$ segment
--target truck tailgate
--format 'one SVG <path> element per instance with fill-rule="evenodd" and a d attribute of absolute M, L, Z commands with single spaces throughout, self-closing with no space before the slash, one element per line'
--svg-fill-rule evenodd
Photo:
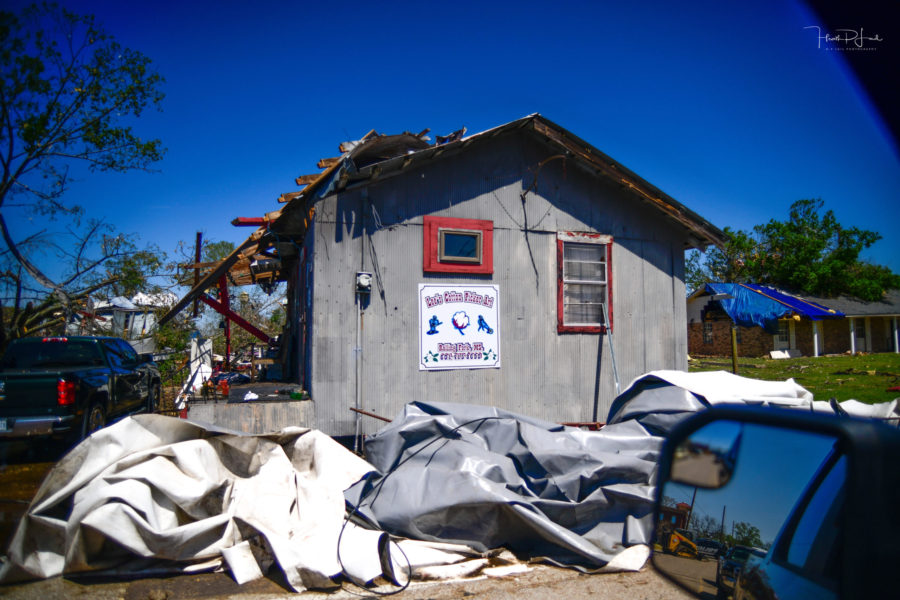
<path fill-rule="evenodd" d="M 20 416 L 53 414 L 57 412 L 58 406 L 56 401 L 58 382 L 64 375 L 56 371 L 50 372 L 46 371 L 14 372 L 7 371 L 0 374 L 0 416 Z"/>

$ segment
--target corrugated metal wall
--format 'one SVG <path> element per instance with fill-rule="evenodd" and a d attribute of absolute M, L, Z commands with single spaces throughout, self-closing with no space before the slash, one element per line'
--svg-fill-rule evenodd
<path fill-rule="evenodd" d="M 354 433 L 357 360 L 363 360 L 362 408 L 393 418 L 407 401 L 424 400 L 493 405 L 552 421 L 604 420 L 615 394 L 608 337 L 596 334 L 558 334 L 556 330 L 556 231 L 594 231 L 612 235 L 614 335 L 616 358 L 622 389 L 635 377 L 654 368 L 686 368 L 686 337 L 681 230 L 656 211 L 607 180 L 586 173 L 569 160 L 552 160 L 539 169 L 538 163 L 557 152 L 523 133 L 515 133 L 355 190 L 341 192 L 319 202 L 314 236 L 310 390 L 315 406 L 315 427 L 335 436 Z M 418 283 L 495 283 L 500 289 L 502 368 L 425 372 L 418 370 Z M 491 220 L 494 224 L 494 274 L 488 278 L 422 274 L 424 215 Z M 362 316 L 362 346 L 356 347 L 355 273 L 362 270 L 376 275 L 371 299 Z M 372 433 L 383 424 L 363 416 L 363 432 Z"/>

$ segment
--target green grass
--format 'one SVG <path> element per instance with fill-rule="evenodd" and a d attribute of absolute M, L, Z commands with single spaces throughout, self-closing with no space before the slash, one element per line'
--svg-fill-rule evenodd
<path fill-rule="evenodd" d="M 884 402 L 900 397 L 900 391 L 887 391 L 890 387 L 900 386 L 900 353 L 828 356 L 814 358 L 808 357 L 775 360 L 766 358 L 738 358 L 738 374 L 745 377 L 766 380 L 784 380 L 791 378 L 811 392 L 817 400 L 828 400 L 833 397 L 840 401 L 854 399 L 866 403 Z M 731 356 L 715 357 L 692 357 L 689 364 L 689 372 L 723 370 L 731 372 L 732 364 Z"/>

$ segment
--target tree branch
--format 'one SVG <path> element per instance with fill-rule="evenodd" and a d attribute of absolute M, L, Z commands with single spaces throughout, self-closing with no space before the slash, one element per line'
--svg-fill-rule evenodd
<path fill-rule="evenodd" d="M 38 283 L 54 292 L 63 304 L 68 304 L 68 296 L 64 290 L 45 275 L 21 254 L 17 246 L 11 237 L 4 216 L 0 212 L 0 232 L 10 252 L 23 267 Z"/>

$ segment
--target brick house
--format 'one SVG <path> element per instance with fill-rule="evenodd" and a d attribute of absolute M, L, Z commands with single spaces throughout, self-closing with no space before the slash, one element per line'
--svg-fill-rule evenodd
<path fill-rule="evenodd" d="M 788 350 L 804 356 L 865 352 L 898 352 L 898 319 L 900 315 L 900 290 L 889 290 L 881 301 L 867 302 L 847 297 L 823 298 L 790 294 L 761 286 L 743 286 L 747 289 L 784 301 L 784 313 L 768 331 L 760 326 L 738 326 L 739 353 L 743 356 L 765 356 L 774 350 Z M 687 299 L 688 347 L 690 355 L 730 355 L 732 321 L 718 300 L 701 288 Z M 827 309 L 836 316 L 825 318 L 807 309 L 808 305 Z"/>

